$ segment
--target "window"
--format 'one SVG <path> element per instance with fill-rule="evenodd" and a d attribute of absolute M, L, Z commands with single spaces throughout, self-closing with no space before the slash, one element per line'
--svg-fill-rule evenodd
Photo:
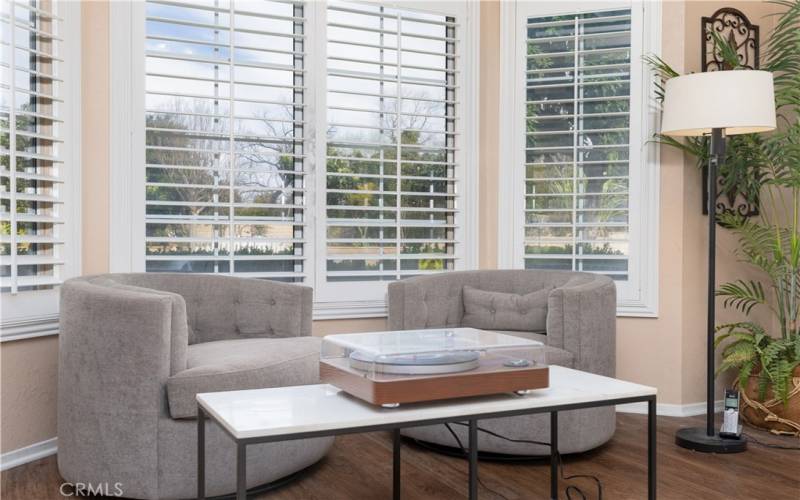
<path fill-rule="evenodd" d="M 521 4 L 516 11 L 519 41 L 515 41 L 514 77 L 519 80 L 513 106 L 519 118 L 513 129 L 516 156 L 513 162 L 514 214 L 513 264 L 522 268 L 583 271 L 608 275 L 616 281 L 622 308 L 637 304 L 645 310 L 649 292 L 645 289 L 648 266 L 656 266 L 647 248 L 653 246 L 647 226 L 655 222 L 653 202 L 642 197 L 653 189 L 652 149 L 645 145 L 652 133 L 648 121 L 649 78 L 641 61 L 645 37 L 644 6 L 623 3 L 599 7 L 566 1 L 557 6 Z"/>
<path fill-rule="evenodd" d="M 112 216 L 130 217 L 131 223 L 112 228 L 112 271 L 217 273 L 303 283 L 315 287 L 316 317 L 353 317 L 385 315 L 385 288 L 390 281 L 416 275 L 465 268 L 472 255 L 465 238 L 475 209 L 464 202 L 477 156 L 472 138 L 474 87 L 466 72 L 473 70 L 476 47 L 465 42 L 473 22 L 467 2 L 393 3 L 386 2 L 210 1 L 151 0 L 111 5 L 112 53 L 128 55 L 112 57 L 112 115 L 129 115 L 126 125 L 112 132 Z"/>
<path fill-rule="evenodd" d="M 630 94 L 630 9 L 563 16 L 529 17 L 527 38 L 526 103 L 524 267 L 531 268 L 602 272 L 620 281 L 628 278 L 629 237 L 628 216 Z"/>
<path fill-rule="evenodd" d="M 463 167 L 457 154 L 457 93 L 460 77 L 457 63 L 458 29 L 455 17 L 421 11 L 355 3 L 329 3 L 327 7 L 327 82 L 325 217 L 325 265 L 317 282 L 323 291 L 340 289 L 368 298 L 380 293 L 386 282 L 411 276 L 455 269 L 461 266 L 459 225 L 463 216 L 459 212 L 464 201 L 458 198 Z"/>
<path fill-rule="evenodd" d="M 147 272 L 185 272 L 218 273 L 301 282 L 305 277 L 306 193 L 306 173 L 304 99 L 304 11 L 300 4 L 269 2 L 223 2 L 180 4 L 151 0 L 146 5 L 145 90 L 145 268 Z"/>
<path fill-rule="evenodd" d="M 78 61 L 71 59 L 79 33 L 72 7 L 52 2 L 14 2 L 3 0 L 0 27 L 2 50 L 0 65 L 2 76 L 0 99 L 0 289 L 2 293 L 3 337 L 43 328 L 52 329 L 57 307 L 57 285 L 76 271 L 75 229 L 78 225 L 75 198 L 69 195 L 77 185 L 79 169 L 74 156 L 80 136 L 76 131 L 79 126 L 72 113 L 77 100 L 72 79 L 78 76 L 75 66 Z"/>

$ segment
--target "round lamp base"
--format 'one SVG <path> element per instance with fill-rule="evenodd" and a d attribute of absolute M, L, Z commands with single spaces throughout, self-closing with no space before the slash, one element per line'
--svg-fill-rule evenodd
<path fill-rule="evenodd" d="M 678 446 L 695 451 L 707 453 L 738 453 L 746 451 L 747 447 L 747 441 L 742 438 L 721 438 L 717 432 L 711 436 L 707 435 L 705 427 L 680 428 L 676 433 L 675 442 Z"/>

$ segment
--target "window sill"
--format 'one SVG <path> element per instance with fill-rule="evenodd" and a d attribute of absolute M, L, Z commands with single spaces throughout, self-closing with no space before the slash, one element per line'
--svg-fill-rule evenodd
<path fill-rule="evenodd" d="M 384 318 L 388 313 L 386 304 L 384 300 L 377 300 L 373 301 L 328 302 L 315 302 L 313 312 L 313 320 L 316 321 L 326 320 L 351 319 Z"/>
<path fill-rule="evenodd" d="M 54 335 L 57 335 L 59 330 L 59 318 L 58 313 L 37 318 L 11 321 L 7 323 L 0 324 L 0 342 L 12 341 Z"/>
<path fill-rule="evenodd" d="M 618 304 L 616 316 L 619 318 L 625 317 L 644 318 L 658 318 L 658 309 L 651 304 L 641 303 L 636 303 Z"/>

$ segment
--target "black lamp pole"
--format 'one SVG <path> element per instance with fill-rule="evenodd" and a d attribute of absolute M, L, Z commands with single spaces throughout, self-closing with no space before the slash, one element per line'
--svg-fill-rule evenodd
<path fill-rule="evenodd" d="M 715 261 L 716 239 L 716 210 L 718 170 L 725 157 L 725 137 L 722 128 L 712 128 L 707 185 L 708 193 L 708 272 L 707 295 L 707 405 L 706 424 L 705 428 L 698 427 L 682 428 L 676 432 L 676 444 L 682 447 L 700 452 L 721 453 L 734 453 L 746 451 L 746 441 L 742 439 L 721 438 L 715 428 L 715 386 L 714 382 L 715 362 L 715 351 L 714 347 L 715 331 Z"/>
<path fill-rule="evenodd" d="M 706 432 L 707 436 L 715 436 L 715 386 L 714 379 L 715 365 L 714 342 L 716 321 L 715 320 L 715 288 L 716 279 L 715 275 L 716 265 L 715 261 L 716 249 L 716 216 L 717 183 L 719 164 L 724 161 L 725 149 L 725 138 L 721 129 L 716 128 L 712 130 L 710 153 L 707 185 L 708 195 L 708 260 L 707 305 L 707 421 Z"/>

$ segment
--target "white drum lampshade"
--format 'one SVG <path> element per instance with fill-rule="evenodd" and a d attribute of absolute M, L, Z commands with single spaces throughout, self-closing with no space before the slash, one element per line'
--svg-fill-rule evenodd
<path fill-rule="evenodd" d="M 697 136 L 710 134 L 712 129 L 719 128 L 727 135 L 767 132 L 776 128 L 776 119 L 772 73 L 758 70 L 730 70 L 690 74 L 670 79 L 666 81 L 661 133 L 670 136 Z"/>

